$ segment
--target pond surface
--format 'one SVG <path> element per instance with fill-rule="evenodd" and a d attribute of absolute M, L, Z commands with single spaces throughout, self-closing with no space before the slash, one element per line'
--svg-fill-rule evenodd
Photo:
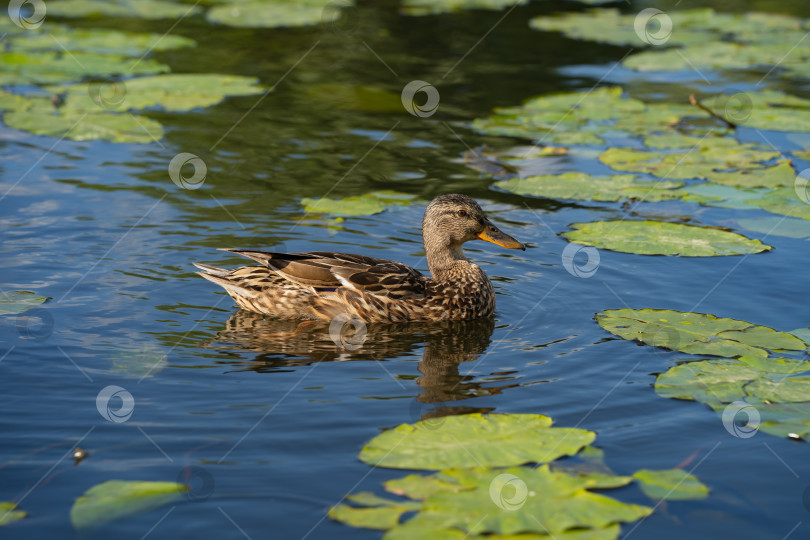
<path fill-rule="evenodd" d="M 363 444 L 384 429 L 434 416 L 487 411 L 546 414 L 558 425 L 594 430 L 608 465 L 619 474 L 683 466 L 712 490 L 706 500 L 662 503 L 651 517 L 622 531 L 631 538 L 803 538 L 810 535 L 810 468 L 806 445 L 760 433 L 746 440 L 729 435 L 716 412 L 699 403 L 661 398 L 653 390 L 653 379 L 685 356 L 615 338 L 597 326 L 593 314 L 611 308 L 657 308 L 710 313 L 786 330 L 807 326 L 810 254 L 805 240 L 769 236 L 772 252 L 755 256 L 704 258 L 647 257 L 601 250 L 597 272 L 581 279 L 565 270 L 561 257 L 569 224 L 624 215 L 614 205 L 576 204 L 526 198 L 490 189 L 491 181 L 465 165 L 460 157 L 472 147 L 507 148 L 517 142 L 475 134 L 468 126 L 471 120 L 543 92 L 590 88 L 600 81 L 644 88 L 643 77 L 610 67 L 625 54 L 620 48 L 578 42 L 528 29 L 527 18 L 561 8 L 551 1 L 504 12 L 472 12 L 414 20 L 402 17 L 385 4 L 361 8 L 354 30 L 339 34 L 328 29 L 240 30 L 210 26 L 200 17 L 184 20 L 172 32 L 198 39 L 200 47 L 156 55 L 176 72 L 216 71 L 255 76 L 275 90 L 266 95 L 230 99 L 212 109 L 184 114 L 150 113 L 167 127 L 163 141 L 143 145 L 59 140 L 0 127 L 2 289 L 34 291 L 53 298 L 40 313 L 45 328 L 28 328 L 14 316 L 0 317 L 0 402 L 3 411 L 0 447 L 0 500 L 17 501 L 30 517 L 2 530 L 4 538 L 74 537 L 68 513 L 74 500 L 92 486 L 111 479 L 192 482 L 194 498 L 109 524 L 90 537 L 378 538 L 380 533 L 332 523 L 325 512 L 351 491 L 379 491 L 381 481 L 402 475 L 362 464 L 356 456 Z M 240 260 L 215 250 L 219 247 L 267 248 L 279 251 L 341 250 L 402 261 L 426 271 L 419 228 L 426 201 L 446 192 L 463 192 L 479 200 L 496 224 L 529 246 L 526 252 L 507 251 L 490 244 L 470 244 L 467 253 L 489 273 L 499 294 L 496 321 L 443 326 L 408 325 L 372 330 L 360 351 L 342 351 L 326 338 L 299 333 L 295 324 L 279 323 L 238 310 L 223 292 L 193 273 L 192 261 L 235 266 Z M 395 94 L 414 78 L 432 83 L 442 93 L 438 114 L 420 119 L 399 108 L 368 112 L 335 99 L 334 84 L 373 86 Z M 300 198 L 356 195 L 389 188 L 416 196 L 416 201 L 373 216 L 333 220 L 304 212 Z M 694 224 L 731 225 L 741 212 L 676 201 L 631 209 L 639 216 L 692 215 Z M 208 169 L 203 187 L 183 190 L 167 177 L 168 162 L 181 151 L 199 155 Z M 107 385 L 121 386 L 134 396 L 134 413 L 125 423 L 108 422 L 97 412 L 96 395 Z M 121 21 L 109 25 L 130 30 L 165 32 L 173 23 Z M 715 3 L 716 7 L 781 9 L 779 2 Z M 649 503 L 636 487 L 617 492 L 624 501 Z M 70 453 L 76 443 L 90 455 L 76 466 Z M 701 88 L 698 80 L 679 81 L 687 88 Z"/>

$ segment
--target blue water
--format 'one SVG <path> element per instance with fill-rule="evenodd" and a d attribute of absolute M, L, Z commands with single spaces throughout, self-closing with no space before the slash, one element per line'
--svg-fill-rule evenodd
<path fill-rule="evenodd" d="M 363 444 L 383 429 L 432 416 L 478 411 L 546 414 L 558 425 L 594 430 L 608 465 L 619 474 L 681 466 L 697 475 L 712 491 L 706 500 L 662 503 L 651 517 L 622 529 L 629 538 L 806 538 L 810 533 L 810 471 L 806 445 L 760 433 L 748 440 L 730 436 L 717 414 L 703 404 L 661 398 L 653 390 L 654 375 L 689 357 L 615 338 L 596 325 L 594 313 L 613 308 L 659 308 L 710 313 L 786 330 L 807 326 L 810 254 L 806 241 L 741 231 L 774 246 L 773 252 L 743 257 L 693 258 L 649 257 L 603 251 L 593 277 L 575 278 L 562 266 L 563 233 L 570 223 L 623 216 L 691 216 L 694 223 L 736 227 L 736 218 L 766 216 L 764 212 L 706 208 L 683 202 L 645 204 L 632 208 L 611 204 L 569 204 L 503 194 L 458 159 L 468 146 L 513 144 L 473 134 L 466 123 L 491 109 L 559 88 L 589 88 L 599 77 L 553 75 L 554 67 L 619 60 L 598 46 L 563 49 L 540 65 L 525 40 L 543 41 L 522 25 L 538 8 L 517 11 L 440 87 L 448 115 L 421 120 L 399 112 L 367 113 L 325 106 L 305 94 L 306 85 L 337 78 L 360 85 L 375 82 L 396 93 L 402 85 L 355 39 L 343 52 L 323 46 L 220 143 L 215 144 L 257 98 L 235 98 L 211 110 L 181 115 L 156 114 L 167 127 L 167 138 L 147 146 L 60 140 L 0 128 L 0 247 L 3 291 L 28 290 L 53 298 L 29 317 L 0 316 L 0 500 L 15 501 L 30 517 L 0 530 L 2 538 L 75 537 L 68 515 L 73 501 L 92 486 L 111 479 L 188 481 L 193 492 L 179 502 L 108 524 L 91 537 L 378 538 L 380 533 L 338 525 L 325 514 L 349 492 L 380 491 L 380 483 L 402 473 L 368 467 L 355 457 Z M 362 350 L 342 352 L 327 340 L 298 335 L 295 327 L 241 313 L 224 293 L 193 273 L 192 261 L 235 266 L 239 259 L 214 250 L 218 247 L 270 248 L 287 251 L 337 249 L 403 261 L 425 271 L 419 228 L 425 204 L 434 195 L 455 190 L 476 197 L 500 227 L 530 246 L 526 252 L 505 251 L 491 244 L 471 244 L 466 252 L 492 276 L 498 295 L 496 321 L 453 328 L 415 326 L 371 331 Z M 372 44 L 405 80 L 439 78 L 502 14 L 465 14 L 421 21 L 420 36 L 442 33 L 429 43 L 408 35 L 405 21 L 377 7 L 362 22 Z M 219 33 L 249 50 L 229 63 L 226 52 L 203 42 L 208 59 L 183 51 L 160 56 L 179 70 L 219 62 L 225 71 L 257 75 L 272 86 L 323 31 L 313 29 L 240 33 L 219 29 Z M 322 196 L 332 188 L 331 197 L 391 188 L 418 196 L 417 202 L 373 216 L 333 222 L 304 214 L 298 198 Z M 167 162 L 184 150 L 202 156 L 210 172 L 201 190 L 181 190 L 168 179 Z M 121 423 L 106 421 L 96 408 L 96 396 L 108 385 L 121 386 L 135 399 L 131 418 Z M 649 504 L 636 487 L 614 491 L 621 500 Z M 209 26 L 193 20 L 177 31 L 195 37 Z M 71 455 L 76 444 L 89 454 L 76 466 Z M 389 28 L 396 40 L 377 38 L 380 28 Z"/>

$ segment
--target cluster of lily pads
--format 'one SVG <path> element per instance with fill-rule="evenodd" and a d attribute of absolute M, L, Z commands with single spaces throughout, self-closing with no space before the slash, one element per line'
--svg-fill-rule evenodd
<path fill-rule="evenodd" d="M 710 355 L 718 358 L 684 362 L 657 376 L 655 386 L 657 393 L 665 397 L 700 401 L 721 414 L 733 403 L 745 403 L 755 408 L 761 420 L 758 427 L 761 431 L 778 436 L 810 441 L 810 361 L 784 356 L 790 354 L 800 357 L 810 350 L 810 329 L 806 328 L 785 332 L 730 318 L 719 318 L 706 314 L 648 309 L 617 309 L 597 313 L 597 321 L 602 328 L 622 338 L 693 355 Z"/>
<path fill-rule="evenodd" d="M 520 195 L 573 200 L 610 202 L 629 199 L 651 202 L 671 200 L 694 201 L 704 205 L 737 208 L 758 208 L 775 214 L 810 220 L 810 205 L 796 188 L 798 173 L 792 165 L 792 160 L 773 148 L 753 143 L 741 143 L 732 135 L 722 133 L 716 119 L 705 113 L 703 109 L 686 104 L 648 103 L 626 96 L 620 87 L 612 87 L 534 98 L 520 107 L 498 109 L 492 116 L 474 121 L 473 127 L 484 133 L 530 139 L 540 144 L 605 145 L 614 141 L 633 141 L 633 146 L 613 146 L 600 152 L 599 161 L 624 174 L 600 176 L 577 172 L 514 177 L 495 182 L 494 186 Z M 565 235 L 578 242 L 633 253 L 697 256 L 751 253 L 767 250 L 771 247 L 730 232 L 704 229 L 688 225 L 625 221 L 606 224 L 588 224 L 594 234 L 580 232 Z M 746 94 L 752 101 L 749 120 L 757 129 L 810 131 L 810 101 L 776 91 L 763 91 Z M 763 231 L 775 235 L 810 237 L 810 224 L 785 218 Z M 706 234 L 715 235 L 721 244 L 740 246 L 710 254 L 694 241 Z M 677 242 L 691 243 L 699 250 L 673 250 L 676 246 L 666 246 L 669 235 L 661 236 L 662 228 L 672 231 Z M 661 244 L 661 250 L 636 250 L 624 244 L 622 238 L 637 238 L 650 245 Z M 764 226 L 753 219 L 742 223 L 760 231 Z M 621 237 L 614 239 L 602 236 L 607 229 Z M 793 155 L 800 160 L 808 156 L 798 149 Z"/>
<path fill-rule="evenodd" d="M 670 11 L 640 22 L 637 13 L 622 13 L 616 8 L 602 8 L 580 13 L 568 13 L 550 17 L 536 17 L 530 21 L 530 26 L 536 30 L 561 32 L 569 38 L 644 49 L 648 43 L 654 47 L 628 56 L 621 62 L 626 68 L 643 71 L 709 70 L 713 69 L 728 70 L 759 68 L 766 71 L 776 69 L 779 75 L 792 78 L 809 76 L 810 45 L 804 41 L 810 25 L 807 20 L 787 15 L 754 12 L 748 13 L 719 13 L 709 8 Z"/>
<path fill-rule="evenodd" d="M 20 27 L 4 16 L 0 21 L 0 32 L 4 32 L 4 51 L 0 58 L 0 107 L 5 125 L 37 134 L 81 140 L 103 139 L 118 142 L 151 142 L 163 137 L 163 127 L 158 121 L 138 113 L 159 107 L 167 111 L 184 111 L 213 105 L 232 95 L 248 95 L 266 92 L 254 77 L 208 74 L 169 74 L 170 67 L 147 57 L 152 52 L 196 46 L 195 40 L 176 35 L 132 33 L 96 28 L 75 28 L 49 20 L 38 26 Z M 98 13 L 104 16 L 110 10 L 126 10 L 112 15 L 153 18 L 180 17 L 193 9 L 191 5 L 132 1 L 125 3 L 62 0 L 47 3 L 48 16 L 78 16 Z"/>
<path fill-rule="evenodd" d="M 535 414 L 468 414 L 424 420 L 385 431 L 368 442 L 358 454 L 361 460 L 373 466 L 400 469 L 438 471 L 428 474 L 412 474 L 384 482 L 384 489 L 399 498 L 383 497 L 370 492 L 352 494 L 329 511 L 329 517 L 349 525 L 386 531 L 384 540 L 412 538 L 472 539 L 477 538 L 538 540 L 556 538 L 585 540 L 618 538 L 621 524 L 637 522 L 652 513 L 653 507 L 619 501 L 606 491 L 635 483 L 653 500 L 681 500 L 706 498 L 709 489 L 695 477 L 682 469 L 660 470 L 640 470 L 630 476 L 616 475 L 603 463 L 601 451 L 592 446 L 596 433 L 582 429 L 553 427 L 551 417 Z"/>

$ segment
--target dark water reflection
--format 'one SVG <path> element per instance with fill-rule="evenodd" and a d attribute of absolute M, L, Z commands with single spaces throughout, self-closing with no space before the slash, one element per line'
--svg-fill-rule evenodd
<path fill-rule="evenodd" d="M 488 352 L 496 322 L 491 319 L 445 323 L 430 323 L 372 324 L 367 327 L 367 333 L 360 343 L 346 347 L 327 322 L 305 322 L 277 320 L 244 310 L 237 310 L 227 321 L 224 328 L 216 333 L 215 339 L 202 345 L 211 349 L 257 353 L 252 359 L 230 363 L 235 370 L 262 373 L 290 372 L 294 368 L 322 362 L 372 361 L 386 362 L 399 357 L 418 354 L 421 348 L 421 359 L 416 367 L 421 375 L 413 380 L 422 391 L 415 397 L 419 403 L 430 404 L 453 402 L 469 398 L 497 394 L 516 385 L 494 386 L 484 384 L 471 375 L 462 375 L 460 371 L 464 362 L 476 362 Z M 425 417 L 443 414 L 456 414 L 461 411 L 482 409 L 444 406 L 423 413 Z"/>

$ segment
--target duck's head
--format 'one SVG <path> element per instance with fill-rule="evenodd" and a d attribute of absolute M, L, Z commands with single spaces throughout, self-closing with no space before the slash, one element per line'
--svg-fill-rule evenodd
<path fill-rule="evenodd" d="M 455 259 L 463 258 L 462 243 L 477 239 L 484 240 L 511 249 L 525 249 L 522 243 L 498 229 L 488 218 L 476 201 L 466 195 L 456 194 L 447 194 L 436 197 L 428 206 L 423 219 L 423 239 L 429 262 L 431 253 L 437 255 L 444 250 Z"/>

